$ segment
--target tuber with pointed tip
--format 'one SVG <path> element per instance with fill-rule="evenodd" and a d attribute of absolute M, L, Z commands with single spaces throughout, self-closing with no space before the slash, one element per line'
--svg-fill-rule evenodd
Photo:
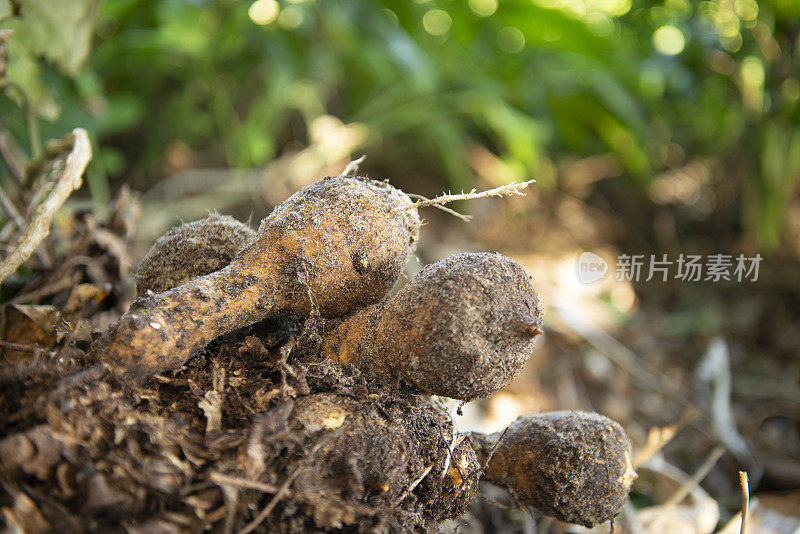
<path fill-rule="evenodd" d="M 509 383 L 520 371 L 531 354 L 535 338 L 541 333 L 542 313 L 530 276 L 518 263 L 498 253 L 464 253 L 454 255 L 427 266 L 394 296 L 383 303 L 362 310 L 347 318 L 325 334 L 322 352 L 331 360 L 353 364 L 372 375 L 392 380 L 399 377 L 422 392 L 445 396 L 466 401 L 489 396 Z"/>
<path fill-rule="evenodd" d="M 230 216 L 213 213 L 208 217 L 203 219 L 182 224 L 172 228 L 155 242 L 142 259 L 136 273 L 136 292 L 139 297 L 147 296 L 148 292 L 160 293 L 181 285 L 186 282 L 226 267 L 234 258 L 238 250 L 255 238 L 257 232 Z"/>
<path fill-rule="evenodd" d="M 636 474 L 632 464 L 631 444 L 623 428 L 615 421 L 596 413 L 573 411 L 560 411 L 520 417 L 503 432 L 487 435 L 473 433 L 471 438 L 481 463 L 486 465 L 484 477 L 489 481 L 505 488 L 523 505 L 529 505 L 556 519 L 589 527 L 610 520 L 620 512 Z"/>
<path fill-rule="evenodd" d="M 116 376 L 133 379 L 176 368 L 219 335 L 267 318 L 281 317 L 292 318 L 307 317 L 314 308 L 324 317 L 341 316 L 379 301 L 392 287 L 416 245 L 420 221 L 415 209 L 392 212 L 394 208 L 412 203 L 404 193 L 383 182 L 341 176 L 327 178 L 302 189 L 280 204 L 261 223 L 256 238 L 239 251 L 227 267 L 162 293 L 137 300 L 126 313 L 93 344 L 92 350 Z"/>

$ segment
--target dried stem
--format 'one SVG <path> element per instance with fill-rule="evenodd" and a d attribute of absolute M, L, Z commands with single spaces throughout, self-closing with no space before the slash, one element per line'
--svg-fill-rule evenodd
<path fill-rule="evenodd" d="M 440 210 L 457 217 L 465 222 L 471 222 L 472 216 L 462 214 L 452 209 L 447 207 L 440 204 L 434 204 L 433 206 Z M 427 198 L 422 195 L 414 194 L 407 193 L 407 196 L 424 201 L 431 201 Z"/>
<path fill-rule="evenodd" d="M 212 471 L 209 475 L 209 479 L 213 482 L 219 485 L 229 486 L 243 489 L 247 489 L 274 494 L 278 492 L 280 488 L 276 486 L 255 480 L 250 480 L 239 477 L 230 476 L 222 473 Z"/>
<path fill-rule="evenodd" d="M 342 171 L 341 176 L 356 176 L 360 165 L 366 158 L 366 155 L 362 155 L 362 156 L 356 159 L 349 162 L 346 166 L 344 170 Z"/>
<path fill-rule="evenodd" d="M 741 521 L 740 534 L 745 534 L 749 510 L 749 486 L 748 475 L 746 471 L 740 471 L 739 473 L 742 495 L 742 504 Z"/>
<path fill-rule="evenodd" d="M 55 352 L 35 344 L 21 344 L 10 342 L 0 340 L 0 349 L 7 350 L 30 353 L 38 355 L 53 356 Z"/>
<path fill-rule="evenodd" d="M 500 197 L 508 195 L 516 195 L 523 196 L 526 194 L 520 191 L 536 181 L 530 180 L 521 183 L 515 182 L 485 191 L 478 192 L 473 188 L 469 193 L 451 194 L 446 194 L 430 199 L 421 200 L 412 204 L 395 208 L 390 213 L 395 213 L 401 211 L 429 206 L 435 206 L 461 200 L 468 200 L 484 198 L 495 196 Z"/>
<path fill-rule="evenodd" d="M 90 142 L 86 130 L 77 127 L 67 138 L 72 138 L 72 149 L 69 155 L 52 191 L 44 202 L 36 208 L 31 222 L 27 225 L 13 250 L 0 264 L 0 283 L 26 261 L 45 237 L 49 234 L 52 221 L 57 211 L 72 192 L 81 186 L 83 173 L 92 155 Z"/>

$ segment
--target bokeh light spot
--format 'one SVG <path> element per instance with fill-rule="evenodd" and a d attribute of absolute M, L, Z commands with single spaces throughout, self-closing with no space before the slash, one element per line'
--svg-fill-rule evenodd
<path fill-rule="evenodd" d="M 498 33 L 497 42 L 501 50 L 508 53 L 517 53 L 523 50 L 525 43 L 525 38 L 521 31 L 514 27 L 503 27 Z"/>
<path fill-rule="evenodd" d="M 615 33 L 615 26 L 613 20 L 607 14 L 600 12 L 592 12 L 587 15 L 586 20 L 587 26 L 597 35 L 603 37 L 607 37 Z"/>
<path fill-rule="evenodd" d="M 387 8 L 388 9 L 382 9 L 384 13 L 394 26 L 399 26 L 399 19 L 396 13 L 392 10 Z"/>
<path fill-rule="evenodd" d="M 653 44 L 657 51 L 662 54 L 670 56 L 680 54 L 685 49 L 685 38 L 681 30 L 674 26 L 666 25 L 657 29 L 652 38 Z"/>
<path fill-rule="evenodd" d="M 301 25 L 304 19 L 303 11 L 299 7 L 289 6 L 280 12 L 278 19 L 278 25 L 282 28 L 288 30 L 295 30 Z"/>
<path fill-rule="evenodd" d="M 425 13 L 422 20 L 425 31 L 434 36 L 440 36 L 446 34 L 450 29 L 452 25 L 452 19 L 445 11 L 437 9 L 432 9 Z"/>
<path fill-rule="evenodd" d="M 586 0 L 587 7 L 590 11 L 603 13 L 611 17 L 619 17 L 629 12 L 632 6 L 631 0 Z"/>
<path fill-rule="evenodd" d="M 278 17 L 280 10 L 278 3 L 274 0 L 256 0 L 250 7 L 248 11 L 248 15 L 253 22 L 260 25 L 266 25 L 274 21 Z"/>
<path fill-rule="evenodd" d="M 495 12 L 498 7 L 497 0 L 469 0 L 469 6 L 472 11 L 478 16 L 482 17 L 486 17 L 490 16 Z"/>

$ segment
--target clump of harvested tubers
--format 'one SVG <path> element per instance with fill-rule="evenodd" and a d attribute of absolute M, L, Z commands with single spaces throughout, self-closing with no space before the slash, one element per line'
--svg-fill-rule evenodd
<path fill-rule="evenodd" d="M 416 246 L 421 221 L 409 196 L 385 183 L 339 175 L 306 187 L 276 207 L 255 232 L 230 217 L 216 215 L 172 229 L 155 243 L 141 263 L 136 278 L 138 301 L 91 346 L 91 352 L 120 379 L 86 385 L 86 396 L 46 406 L 39 417 L 0 440 L 0 478 L 25 479 L 25 495 L 49 495 L 54 478 L 64 489 L 41 519 L 51 525 L 66 524 L 60 505 L 78 507 L 87 522 L 70 514 L 69 521 L 99 531 L 121 526 L 135 532 L 184 528 L 246 532 L 432 532 L 441 521 L 462 515 L 477 495 L 481 477 L 508 490 L 518 500 L 560 520 L 589 526 L 612 519 L 619 511 L 635 476 L 628 437 L 617 423 L 595 413 L 559 412 L 522 417 L 498 434 L 458 433 L 453 417 L 428 393 L 466 401 L 493 395 L 519 374 L 542 330 L 542 308 L 528 271 L 499 253 L 459 253 L 427 266 L 390 298 L 386 297 Z M 269 329 L 241 328 L 266 320 L 291 322 L 306 320 L 301 332 L 285 329 L 270 341 Z M 181 366 L 215 339 L 201 357 Z M 136 380 L 167 370 L 175 371 L 149 380 Z"/>
<path fill-rule="evenodd" d="M 535 339 L 541 333 L 542 311 L 529 274 L 513 260 L 497 253 L 463 253 L 454 255 L 427 266 L 394 296 L 385 302 L 365 309 L 347 318 L 326 333 L 323 343 L 323 352 L 328 358 L 344 363 L 351 363 L 371 374 L 392 380 L 400 378 L 420 391 L 467 401 L 491 395 L 509 383 L 520 371 L 531 354 Z"/>
<path fill-rule="evenodd" d="M 608 521 L 618 514 L 627 497 L 631 484 L 637 476 L 632 464 L 632 451 L 629 439 L 620 425 L 607 417 L 592 412 L 562 411 L 520 417 L 503 432 L 490 435 L 472 434 L 473 441 L 482 464 L 489 460 L 485 472 L 486 479 L 507 489 L 522 504 L 531 506 L 556 519 L 589 527 Z"/>
<path fill-rule="evenodd" d="M 411 205 L 410 199 L 400 191 L 383 182 L 341 176 L 328 178 L 302 189 L 280 204 L 262 221 L 256 238 L 239 251 L 227 267 L 162 293 L 137 300 L 131 307 L 93 346 L 93 351 L 116 376 L 137 378 L 176 368 L 219 335 L 267 318 L 278 317 L 298 318 L 308 316 L 314 308 L 324 317 L 340 316 L 380 300 L 391 288 L 416 245 L 420 220 L 415 209 L 392 211 L 396 208 Z"/>
<path fill-rule="evenodd" d="M 225 267 L 232 261 L 238 250 L 255 238 L 256 232 L 249 227 L 230 216 L 214 213 L 204 219 L 182 224 L 171 229 L 156 241 L 140 262 L 136 275 L 136 292 L 139 297 L 146 297 L 148 292 L 159 293 L 178 286 L 197 277 L 206 275 Z"/>

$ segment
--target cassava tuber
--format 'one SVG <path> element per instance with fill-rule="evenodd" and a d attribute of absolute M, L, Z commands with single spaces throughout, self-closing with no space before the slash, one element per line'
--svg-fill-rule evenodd
<path fill-rule="evenodd" d="M 520 417 L 504 431 L 490 435 L 472 434 L 472 441 L 481 463 L 485 464 L 492 450 L 484 475 L 487 480 L 505 488 L 523 505 L 529 505 L 556 519 L 589 527 L 609 520 L 618 514 L 627 497 L 631 484 L 637 476 L 632 464 L 631 445 L 626 433 L 618 423 L 604 416 L 589 412 L 561 411 Z"/>
<path fill-rule="evenodd" d="M 173 228 L 157 240 L 142 259 L 136 273 L 136 292 L 138 297 L 144 297 L 149 292 L 160 293 L 178 286 L 194 278 L 205 275 L 223 268 L 233 260 L 237 251 L 255 238 L 256 232 L 246 225 L 229 216 L 213 213 L 207 218 L 183 224 Z"/>
<path fill-rule="evenodd" d="M 370 374 L 391 380 L 398 377 L 423 392 L 465 400 L 489 396 L 509 383 L 519 372 L 531 354 L 534 340 L 541 332 L 542 312 L 528 273 L 513 260 L 497 253 L 461 253 L 428 265 L 394 296 L 383 303 L 364 309 L 347 318 L 327 332 L 323 340 L 323 353 L 329 358 L 342 363 L 351 363 Z"/>
<path fill-rule="evenodd" d="M 379 301 L 394 284 L 416 244 L 420 221 L 416 209 L 391 211 L 412 203 L 405 194 L 383 182 L 340 176 L 328 178 L 302 189 L 280 204 L 262 221 L 256 238 L 242 249 L 227 267 L 165 292 L 135 301 L 129 310 L 94 343 L 92 349 L 115 375 L 126 378 L 136 378 L 179 367 L 193 354 L 219 335 L 269 317 L 305 317 L 315 308 L 324 317 L 338 317 Z"/>

